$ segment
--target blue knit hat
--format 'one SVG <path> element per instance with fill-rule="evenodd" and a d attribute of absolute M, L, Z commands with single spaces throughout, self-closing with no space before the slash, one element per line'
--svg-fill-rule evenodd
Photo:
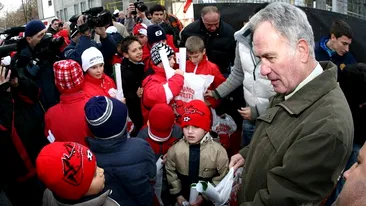
<path fill-rule="evenodd" d="M 45 29 L 46 28 L 44 24 L 43 25 L 42 21 L 38 20 L 33 20 L 29 22 L 28 22 L 25 28 L 25 37 L 31 37 L 38 33 L 39 32 Z"/>
<path fill-rule="evenodd" d="M 153 44 L 167 39 L 166 34 L 164 30 L 161 26 L 157 25 L 151 25 L 147 27 L 147 32 L 148 42 L 150 45 L 154 45 Z"/>
<path fill-rule="evenodd" d="M 109 139 L 117 137 L 121 137 L 126 131 L 127 120 L 128 114 L 127 106 L 120 101 L 114 98 L 110 98 L 103 96 L 95 96 L 89 100 L 86 104 L 84 108 L 86 118 L 89 128 L 93 134 L 95 138 L 100 138 Z"/>

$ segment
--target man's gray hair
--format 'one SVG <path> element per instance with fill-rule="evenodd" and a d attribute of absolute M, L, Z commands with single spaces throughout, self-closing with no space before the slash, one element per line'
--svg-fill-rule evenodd
<path fill-rule="evenodd" d="M 300 9 L 288 3 L 280 2 L 271 3 L 261 10 L 251 18 L 249 22 L 249 26 L 254 33 L 255 29 L 262 23 L 267 21 L 271 23 L 274 28 L 278 30 L 281 35 L 289 40 L 290 45 L 294 47 L 300 39 L 304 39 L 308 43 L 309 49 L 309 54 L 314 57 L 314 36 L 312 28 L 309 22 L 305 13 Z"/>

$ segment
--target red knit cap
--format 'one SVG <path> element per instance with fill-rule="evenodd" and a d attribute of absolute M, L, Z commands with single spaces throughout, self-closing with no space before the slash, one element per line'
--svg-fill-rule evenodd
<path fill-rule="evenodd" d="M 54 63 L 53 68 L 54 66 L 54 70 L 55 84 L 60 93 L 67 94 L 77 92 L 81 90 L 83 86 L 84 80 L 83 72 L 81 67 L 76 61 L 69 59 L 67 60 L 62 60 Z"/>
<path fill-rule="evenodd" d="M 149 137 L 154 140 L 159 142 L 163 142 L 169 139 L 174 125 L 175 117 L 173 110 L 169 105 L 165 104 L 157 104 L 152 107 L 152 108 L 149 113 L 149 127 L 148 129 Z"/>
<path fill-rule="evenodd" d="M 133 29 L 133 35 L 136 36 L 140 34 L 147 36 L 147 26 L 145 24 L 141 23 L 137 24 L 136 24 Z"/>
<path fill-rule="evenodd" d="M 92 152 L 86 147 L 80 144 L 72 142 L 54 142 L 44 147 L 41 151 L 36 160 L 36 167 L 39 179 L 44 183 L 46 187 L 50 189 L 54 194 L 63 199 L 70 200 L 78 200 L 84 196 L 88 191 L 96 172 L 96 159 Z"/>
<path fill-rule="evenodd" d="M 206 131 L 210 131 L 211 125 L 211 114 L 210 110 L 206 104 L 203 101 L 199 100 L 193 100 L 189 102 L 184 106 L 184 113 L 182 116 L 182 120 L 183 120 L 181 125 L 182 127 L 183 128 L 187 126 L 193 126 L 201 128 Z"/>

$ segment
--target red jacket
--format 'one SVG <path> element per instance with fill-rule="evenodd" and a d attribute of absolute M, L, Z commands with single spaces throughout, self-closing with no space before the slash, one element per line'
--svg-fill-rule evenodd
<path fill-rule="evenodd" d="M 217 65 L 209 61 L 206 56 L 204 56 L 202 61 L 198 64 L 195 74 L 207 75 L 211 75 L 215 77 L 213 82 L 208 89 L 210 90 L 214 90 L 215 89 L 222 83 L 226 80 L 224 76 L 221 73 Z M 196 67 L 190 60 L 187 60 L 186 65 L 186 72 L 189 73 L 193 73 Z M 215 99 L 211 97 L 207 99 L 211 105 L 212 108 L 216 108 L 219 104 L 219 100 L 215 100 Z"/>
<path fill-rule="evenodd" d="M 60 103 L 52 107 L 46 112 L 45 117 L 45 133 L 47 137 L 50 129 L 55 138 L 55 141 L 67 141 L 76 142 L 87 146 L 85 141 L 85 137 L 92 135 L 91 134 L 86 122 L 85 117 L 84 111 L 84 107 L 88 99 L 86 98 L 84 93 L 82 91 L 70 94 L 61 94 L 60 99 Z"/>
<path fill-rule="evenodd" d="M 86 73 L 84 77 L 84 84 L 83 91 L 85 94 L 87 98 L 87 100 L 95 96 L 105 96 L 110 97 L 108 91 L 113 88 L 116 89 L 116 86 L 114 81 L 108 76 L 104 74 L 103 75 L 101 79 L 97 79 L 91 76 L 87 73 Z"/>
<path fill-rule="evenodd" d="M 174 74 L 167 82 L 164 69 L 160 67 L 153 65 L 152 68 L 155 73 L 146 77 L 143 81 L 142 85 L 144 89 L 142 100 L 142 112 L 144 119 L 144 125 L 147 122 L 150 109 L 156 104 L 161 103 L 174 104 L 174 99 L 180 92 L 183 87 L 184 81 L 184 77 L 178 74 Z"/>

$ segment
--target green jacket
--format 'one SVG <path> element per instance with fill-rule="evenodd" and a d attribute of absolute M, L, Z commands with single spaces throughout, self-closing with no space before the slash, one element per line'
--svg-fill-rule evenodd
<path fill-rule="evenodd" d="M 328 197 L 345 167 L 352 149 L 354 132 L 351 112 L 343 93 L 337 83 L 337 68 L 332 62 L 321 62 L 324 72 L 308 83 L 291 97 L 285 101 L 282 95 L 271 96 L 269 109 L 258 118 L 255 132 L 251 144 L 241 150 L 240 154 L 245 158 L 245 162 L 242 186 L 238 199 L 241 206 L 254 205 L 300 205 L 304 203 L 313 203 L 318 204 Z"/>

